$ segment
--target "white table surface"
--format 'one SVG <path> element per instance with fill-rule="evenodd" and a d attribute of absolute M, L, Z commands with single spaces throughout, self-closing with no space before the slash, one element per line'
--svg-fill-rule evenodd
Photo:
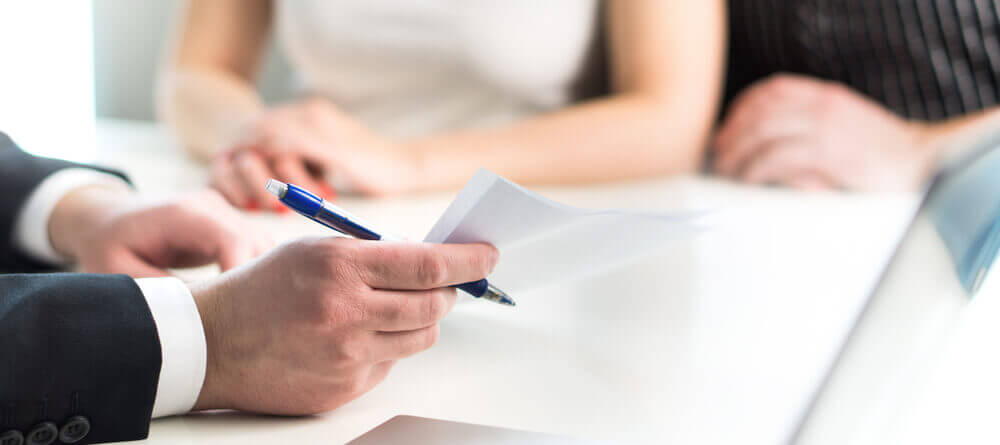
<path fill-rule="evenodd" d="M 461 303 L 443 323 L 440 342 L 430 351 L 399 363 L 382 386 L 332 413 L 302 418 L 284 418 L 221 412 L 154 420 L 147 442 L 156 444 L 343 443 L 396 415 L 406 414 L 631 443 L 779 443 L 791 426 L 823 369 L 818 366 L 837 344 L 846 324 L 873 283 L 916 203 L 915 195 L 812 193 L 743 186 L 701 176 L 570 188 L 538 188 L 539 193 L 576 206 L 668 210 L 724 208 L 713 231 L 680 242 L 651 257 L 595 276 L 516 296 L 519 306 L 514 311 L 478 302 Z M 903 426 L 886 434 L 909 443 L 997 443 L 1000 438 L 993 401 L 1000 395 L 995 340 L 1000 338 L 1000 304 L 991 292 L 974 300 L 934 377 L 904 414 Z M 205 169 L 186 159 L 166 132 L 156 125 L 104 120 L 98 124 L 99 162 L 125 169 L 140 189 L 159 196 L 195 189 L 205 183 Z M 416 239 L 422 238 L 456 193 L 450 192 L 380 200 L 344 198 L 338 203 L 377 225 Z M 298 216 L 257 215 L 250 218 L 282 239 L 329 233 Z"/>

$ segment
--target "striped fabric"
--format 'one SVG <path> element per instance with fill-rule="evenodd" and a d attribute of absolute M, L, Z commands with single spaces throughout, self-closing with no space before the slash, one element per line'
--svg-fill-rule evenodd
<path fill-rule="evenodd" d="M 938 120 L 972 112 L 996 105 L 1000 100 L 1000 9 L 997 0 L 730 0 L 731 49 L 727 95 L 729 99 L 755 81 L 777 72 L 799 73 L 841 82 L 881 102 L 900 115 L 913 119 Z"/>

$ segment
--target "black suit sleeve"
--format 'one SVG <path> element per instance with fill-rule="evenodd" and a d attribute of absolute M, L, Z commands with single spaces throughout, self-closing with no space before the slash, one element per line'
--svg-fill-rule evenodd
<path fill-rule="evenodd" d="M 32 156 L 24 152 L 5 134 L 0 131 L 0 273 L 44 271 L 47 267 L 29 259 L 15 247 L 13 233 L 15 221 L 30 194 L 46 177 L 59 170 L 72 167 L 81 167 L 94 169 L 119 176 L 127 180 L 121 173 L 97 167 L 82 165 L 60 160 Z"/>
<path fill-rule="evenodd" d="M 47 421 L 62 430 L 76 415 L 88 420 L 91 430 L 79 444 L 143 439 L 147 435 L 161 367 L 161 349 L 155 325 L 145 299 L 135 282 L 127 276 L 76 274 L 0 275 L 0 420 L 0 434 L 9 431 L 19 431 L 26 435 Z"/>
<path fill-rule="evenodd" d="M 32 156 L 22 151 L 4 134 L 0 132 L 0 445 L 23 443 L 68 443 L 86 433 L 77 443 L 93 443 L 142 439 L 147 435 L 161 367 L 161 349 L 155 324 L 145 299 L 134 280 L 126 276 L 73 274 L 1 275 L 10 272 L 39 271 L 43 265 L 34 263 L 17 250 L 13 238 L 14 223 L 31 192 L 52 173 L 68 167 L 94 168 L 63 161 Z"/>

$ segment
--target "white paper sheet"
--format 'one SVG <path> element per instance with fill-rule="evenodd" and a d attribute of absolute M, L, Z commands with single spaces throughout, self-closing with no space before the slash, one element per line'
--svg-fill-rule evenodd
<path fill-rule="evenodd" d="M 640 257 L 656 251 L 678 237 L 687 236 L 703 228 L 697 223 L 706 212 L 652 213 L 617 210 L 595 210 L 581 209 L 558 203 L 527 190 L 487 170 L 480 170 L 463 189 L 431 230 L 424 241 L 440 243 L 487 242 L 501 250 L 501 261 L 489 279 L 492 283 L 509 292 L 524 292 L 565 280 L 581 277 Z"/>

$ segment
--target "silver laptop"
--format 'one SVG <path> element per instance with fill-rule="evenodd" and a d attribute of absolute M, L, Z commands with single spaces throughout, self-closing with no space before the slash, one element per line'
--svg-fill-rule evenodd
<path fill-rule="evenodd" d="M 988 280 L 989 271 L 1000 244 L 1000 135 L 995 134 L 967 146 L 940 171 L 927 190 L 921 205 L 877 285 L 869 298 L 790 438 L 789 443 L 813 444 L 818 443 L 844 444 L 877 442 L 887 425 L 894 425 L 900 409 L 923 380 L 967 304 Z"/>

